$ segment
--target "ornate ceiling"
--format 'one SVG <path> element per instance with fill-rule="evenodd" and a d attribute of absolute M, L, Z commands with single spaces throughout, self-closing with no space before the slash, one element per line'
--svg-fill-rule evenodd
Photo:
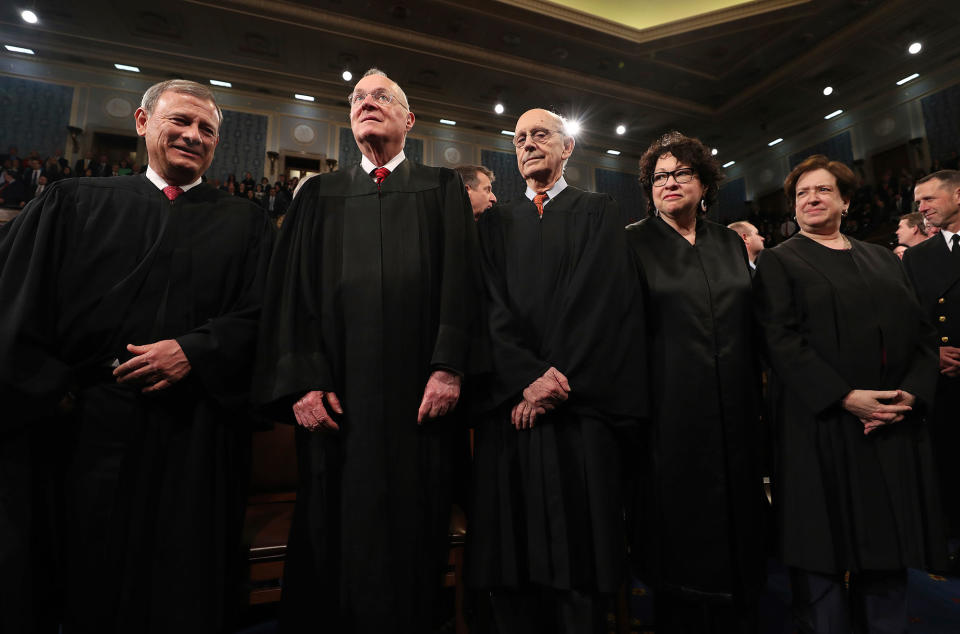
<path fill-rule="evenodd" d="M 912 73 L 960 65 L 960 13 L 954 0 L 756 0 L 752 2 L 692 0 L 680 8 L 706 11 L 692 15 L 634 11 L 632 15 L 610 13 L 623 8 L 666 4 L 649 2 L 496 0 L 479 3 L 448 0 L 232 0 L 167 2 L 150 7 L 127 0 L 34 0 L 41 23 L 27 26 L 10 6 L 0 11 L 0 42 L 36 49 L 40 59 L 112 70 L 114 61 L 139 66 L 147 76 L 231 80 L 234 90 L 291 98 L 293 91 L 315 95 L 320 103 L 343 104 L 350 87 L 340 76 L 346 67 L 357 75 L 372 65 L 382 68 L 403 86 L 420 120 L 455 119 L 460 125 L 494 132 L 512 128 L 517 116 L 527 108 L 543 105 L 582 120 L 581 142 L 600 149 L 614 147 L 638 156 L 653 137 L 670 128 L 697 135 L 729 156 L 759 150 L 772 138 L 817 125 L 833 108 L 849 108 L 895 88 L 895 80 Z M 905 48 L 916 39 L 925 44 L 920 56 L 910 56 Z M 508 108 L 502 116 L 492 111 L 498 100 Z M 622 138 L 613 131 L 620 122 L 629 129 Z M 837 91 L 824 98 L 822 88 L 829 83 Z"/>

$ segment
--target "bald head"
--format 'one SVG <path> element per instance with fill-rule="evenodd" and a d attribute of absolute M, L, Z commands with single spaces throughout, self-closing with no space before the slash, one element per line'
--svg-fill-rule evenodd
<path fill-rule="evenodd" d="M 764 237 L 760 235 L 758 230 L 752 223 L 745 221 L 737 221 L 728 225 L 728 228 L 738 233 L 744 241 L 750 262 L 755 263 L 759 254 L 764 248 Z"/>

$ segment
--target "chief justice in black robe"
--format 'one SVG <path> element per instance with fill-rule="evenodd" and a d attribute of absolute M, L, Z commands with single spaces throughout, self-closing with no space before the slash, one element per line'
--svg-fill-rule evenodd
<path fill-rule="evenodd" d="M 778 397 L 773 406 L 776 438 L 773 494 L 783 562 L 791 567 L 794 613 L 801 631 L 864 631 L 907 631 L 906 567 L 943 566 L 945 549 L 930 438 L 921 414 L 932 406 L 936 388 L 937 366 L 933 329 L 926 320 L 896 256 L 887 249 L 844 236 L 838 229 L 856 183 L 847 166 L 816 154 L 799 164 L 785 181 L 785 191 L 795 202 L 800 233 L 764 255 L 755 278 L 757 307 Z"/>
<path fill-rule="evenodd" d="M 486 211 L 478 221 L 493 359 L 491 411 L 477 428 L 475 451 L 475 503 L 468 533 L 467 579 L 474 586 L 492 590 L 494 614 L 500 632 L 605 632 L 605 597 L 615 593 L 626 578 L 626 533 L 624 523 L 624 490 L 628 481 L 628 467 L 637 461 L 631 437 L 645 412 L 643 338 L 639 336 L 641 315 L 636 279 L 631 274 L 621 215 L 610 196 L 585 192 L 565 184 L 561 170 L 574 145 L 559 116 L 544 110 L 531 110 L 518 119 L 516 140 L 518 164 L 528 184 L 527 197 Z"/>
<path fill-rule="evenodd" d="M 447 549 L 454 465 L 465 429 L 458 404 L 460 377 L 467 373 L 480 291 L 475 227 L 465 189 L 454 171 L 413 164 L 402 152 L 404 136 L 415 120 L 399 87 L 378 71 L 371 71 L 357 84 L 351 98 L 351 125 L 363 155 L 362 163 L 305 182 L 288 211 L 271 264 L 256 384 L 258 397 L 278 419 L 295 422 L 299 485 L 285 571 L 281 625 L 283 631 L 375 632 L 388 631 L 413 634 L 431 631 L 431 606 L 440 588 Z"/>
<path fill-rule="evenodd" d="M 657 631 L 697 633 L 755 631 L 755 602 L 764 579 L 761 515 L 763 501 L 759 454 L 759 370 L 754 341 L 750 275 L 744 242 L 736 233 L 699 215 L 715 197 L 721 174 L 707 147 L 698 141 L 675 132 L 663 136 L 648 149 L 641 161 L 641 176 L 654 215 L 627 228 L 644 296 L 649 353 L 652 417 L 641 495 L 643 512 L 635 555 L 640 577 L 654 587 Z"/>
<path fill-rule="evenodd" d="M 59 181 L 4 228 L 0 244 L 0 382 L 4 407 L 0 438 L 0 630 L 26 633 L 32 612 L 50 625 L 61 616 L 59 592 L 45 583 L 58 578 L 64 599 L 63 632 L 224 632 L 241 607 L 243 555 L 240 541 L 250 429 L 244 410 L 252 366 L 261 291 L 274 231 L 260 209 L 199 182 L 212 159 L 221 115 L 208 88 L 179 80 L 151 87 L 136 115 L 138 133 L 145 136 L 151 165 L 146 175 L 102 179 L 82 178 Z"/>

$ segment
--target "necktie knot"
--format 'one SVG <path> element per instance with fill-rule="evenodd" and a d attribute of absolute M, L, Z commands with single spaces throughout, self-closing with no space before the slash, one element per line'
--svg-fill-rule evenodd
<path fill-rule="evenodd" d="M 177 186 L 166 186 L 162 191 L 170 201 L 174 201 L 180 194 L 184 193 L 184 190 Z"/>
<path fill-rule="evenodd" d="M 384 167 L 378 167 L 373 170 L 373 175 L 379 190 L 381 184 L 390 173 L 390 170 Z"/>
<path fill-rule="evenodd" d="M 536 206 L 538 210 L 538 214 L 542 217 L 543 213 L 543 207 L 545 202 L 549 197 L 547 192 L 539 192 L 534 196 L 533 201 Z"/>

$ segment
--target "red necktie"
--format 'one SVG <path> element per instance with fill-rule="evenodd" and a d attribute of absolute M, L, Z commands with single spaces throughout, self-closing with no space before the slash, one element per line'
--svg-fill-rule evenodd
<path fill-rule="evenodd" d="M 162 191 L 170 201 L 174 201 L 178 196 L 184 192 L 180 187 L 176 186 L 166 186 Z"/>
<path fill-rule="evenodd" d="M 379 190 L 382 183 L 389 174 L 390 170 L 384 167 L 379 167 L 373 170 L 373 174 L 374 178 Z"/>
<path fill-rule="evenodd" d="M 549 198 L 547 192 L 541 192 L 534 195 L 533 201 L 536 206 L 538 210 L 539 216 L 542 217 L 543 211 L 544 202 Z"/>

